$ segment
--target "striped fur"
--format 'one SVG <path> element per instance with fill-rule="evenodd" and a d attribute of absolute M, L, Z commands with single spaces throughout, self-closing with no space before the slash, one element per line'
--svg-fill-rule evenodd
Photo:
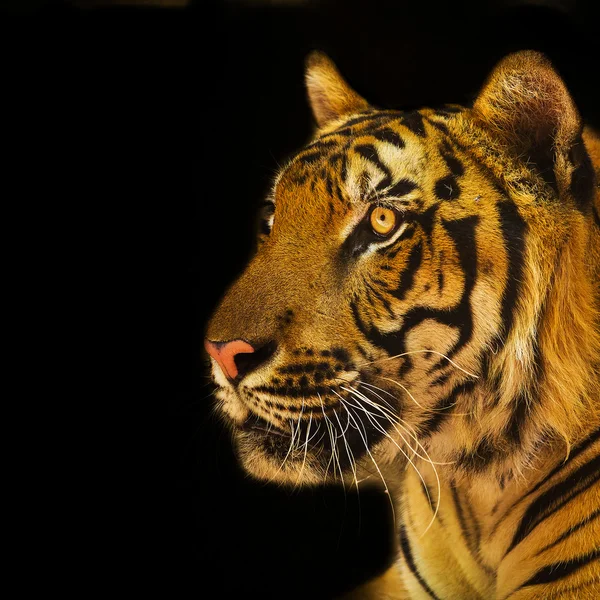
<path fill-rule="evenodd" d="M 315 53 L 307 65 L 307 90 L 318 126 L 316 137 L 281 169 L 266 205 L 258 252 L 225 296 L 207 327 L 207 339 L 218 342 L 242 339 L 256 348 L 270 348 L 244 377 L 233 383 L 213 364 L 219 412 L 232 428 L 241 463 L 253 476 L 292 486 L 334 481 L 358 487 L 361 480 L 380 481 L 391 494 L 398 530 L 398 560 L 392 570 L 353 593 L 354 598 L 475 598 L 600 598 L 600 138 L 584 126 L 563 82 L 545 58 L 531 51 L 506 57 L 491 74 L 472 107 L 449 106 L 408 112 L 374 109 L 346 84 L 328 58 Z M 368 218 L 374 207 L 388 207 L 397 219 L 389 236 L 375 233 Z"/>

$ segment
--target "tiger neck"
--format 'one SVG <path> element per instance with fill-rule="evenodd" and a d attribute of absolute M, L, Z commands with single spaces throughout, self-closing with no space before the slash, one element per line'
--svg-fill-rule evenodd
<path fill-rule="evenodd" d="M 600 425 L 600 289 L 598 285 L 600 230 L 591 220 L 580 217 L 570 224 L 570 232 L 543 276 L 533 279 L 533 271 L 526 274 L 514 327 L 499 351 L 486 357 L 479 385 L 474 389 L 473 396 L 464 400 L 465 415 L 461 423 L 432 439 L 430 445 L 432 457 L 453 463 L 447 471 L 453 479 L 484 477 L 497 482 L 518 479 L 555 462 L 559 457 L 566 458 L 571 449 Z"/>

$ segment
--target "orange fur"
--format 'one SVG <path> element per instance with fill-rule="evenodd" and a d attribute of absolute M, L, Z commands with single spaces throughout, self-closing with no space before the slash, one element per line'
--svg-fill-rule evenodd
<path fill-rule="evenodd" d="M 313 141 L 288 162 L 274 183 L 272 212 L 255 257 L 225 296 L 209 324 L 206 337 L 215 344 L 242 340 L 261 356 L 233 382 L 213 364 L 220 410 L 233 430 L 241 462 L 251 475 L 289 485 L 316 485 L 326 481 L 359 487 L 359 479 L 380 480 L 390 493 L 400 534 L 398 562 L 391 571 L 355 592 L 354 597 L 375 598 L 510 598 L 594 597 L 600 595 L 600 546 L 598 460 L 600 453 L 600 138 L 584 124 L 562 80 L 547 59 L 533 51 L 507 56 L 492 72 L 472 108 L 452 106 L 408 112 L 375 110 L 344 81 L 330 59 L 318 53 L 307 60 L 307 91 L 319 128 Z M 380 205 L 394 225 L 382 235 L 371 229 L 370 215 Z"/>

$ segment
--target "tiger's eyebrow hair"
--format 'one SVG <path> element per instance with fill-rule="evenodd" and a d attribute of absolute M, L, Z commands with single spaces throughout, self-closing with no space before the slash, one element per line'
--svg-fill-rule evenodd
<path fill-rule="evenodd" d="M 393 197 L 399 197 L 407 195 L 419 187 L 415 182 L 405 177 L 401 179 L 389 188 L 382 191 L 386 196 Z"/>

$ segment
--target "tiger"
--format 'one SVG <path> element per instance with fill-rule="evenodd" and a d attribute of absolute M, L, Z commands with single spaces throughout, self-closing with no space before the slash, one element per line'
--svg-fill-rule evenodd
<path fill-rule="evenodd" d="M 349 85 L 327 54 L 313 50 L 305 64 L 306 91 L 316 126 L 310 141 L 280 169 L 265 203 L 254 255 L 238 279 L 229 287 L 206 325 L 204 344 L 215 387 L 215 409 L 232 432 L 236 454 L 244 470 L 254 478 L 287 486 L 341 485 L 359 488 L 363 481 L 377 482 L 388 496 L 393 512 L 397 553 L 389 569 L 343 596 L 360 599 L 470 599 L 525 600 L 559 598 L 600 599 L 600 135 L 584 123 L 562 77 L 546 56 L 534 50 L 523 50 L 500 59 L 468 106 L 454 104 L 404 111 L 373 106 Z"/>

